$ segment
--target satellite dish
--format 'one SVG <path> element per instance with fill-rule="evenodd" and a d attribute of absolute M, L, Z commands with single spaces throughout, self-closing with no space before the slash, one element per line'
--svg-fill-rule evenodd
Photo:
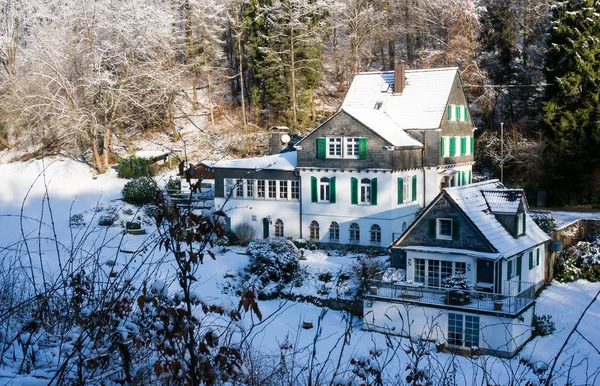
<path fill-rule="evenodd" d="M 291 139 L 289 135 L 287 134 L 283 134 L 281 138 L 281 142 L 285 144 L 289 143 Z"/>

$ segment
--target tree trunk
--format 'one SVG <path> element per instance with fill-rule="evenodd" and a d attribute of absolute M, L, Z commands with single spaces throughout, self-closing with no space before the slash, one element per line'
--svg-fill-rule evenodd
<path fill-rule="evenodd" d="M 290 35 L 290 49 L 291 71 L 291 80 L 292 102 L 293 126 L 295 127 L 297 123 L 297 111 L 296 107 L 297 103 L 296 98 L 296 91 L 295 68 L 295 57 L 294 34 L 294 28 L 292 25 Z"/>
<path fill-rule="evenodd" d="M 239 73 L 240 85 L 241 103 L 243 123 L 244 130 L 247 131 L 247 122 L 245 104 L 244 80 L 243 73 L 243 58 L 241 44 L 242 31 L 241 30 L 237 37 L 237 41 L 239 58 Z"/>
<path fill-rule="evenodd" d="M 215 122 L 213 105 L 212 94 L 212 82 L 210 72 L 208 72 L 207 75 L 207 90 L 208 104 L 210 113 L 211 123 L 211 129 L 214 133 L 215 127 Z M 206 59 L 205 60 L 205 64 L 208 66 Z"/>

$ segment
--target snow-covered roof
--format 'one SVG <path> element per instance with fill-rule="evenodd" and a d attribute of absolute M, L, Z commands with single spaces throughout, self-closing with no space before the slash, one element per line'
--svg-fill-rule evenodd
<path fill-rule="evenodd" d="M 488 259 L 492 260 L 497 259 L 501 255 L 498 253 L 493 253 L 481 252 L 472 250 L 460 249 L 451 249 L 444 247 L 418 246 L 407 246 L 402 249 L 408 250 L 424 252 L 438 253 L 447 254 L 456 254 Z"/>
<path fill-rule="evenodd" d="M 507 258 L 540 244 L 550 239 L 549 236 L 544 233 L 526 212 L 526 230 L 525 234 L 515 237 L 509 233 L 506 229 L 498 220 L 488 206 L 488 202 L 486 202 L 486 196 L 490 196 L 490 192 L 496 191 L 501 192 L 505 192 L 508 190 L 497 180 L 491 180 L 478 183 L 444 189 L 445 193 L 451 198 L 474 224 L 492 246 L 503 256 Z M 500 203 L 499 194 L 493 197 Z M 504 206 L 497 204 L 503 208 Z"/>
<path fill-rule="evenodd" d="M 266 156 L 251 158 L 215 161 L 205 161 L 201 163 L 204 165 L 212 168 L 233 169 L 246 169 L 257 170 L 264 169 L 286 171 L 294 171 L 297 164 L 297 152 L 294 151 L 289 152 Z"/>
<path fill-rule="evenodd" d="M 355 113 L 356 109 L 375 111 L 376 104 L 382 103 L 378 111 L 385 112 L 390 119 L 401 129 L 437 129 L 440 125 L 448 100 L 457 71 L 456 67 L 449 68 L 414 70 L 406 70 L 406 86 L 401 94 L 393 94 L 394 76 L 394 71 L 360 73 L 356 75 L 343 102 L 342 109 Z M 376 126 L 371 129 L 378 131 Z"/>
<path fill-rule="evenodd" d="M 386 140 L 395 146 L 402 147 L 424 147 L 421 143 L 408 134 L 393 121 L 385 111 L 381 110 L 368 109 L 349 108 L 344 111 L 365 125 L 373 130 Z"/>
<path fill-rule="evenodd" d="M 489 207 L 492 212 L 498 214 L 517 214 L 523 195 L 523 191 L 519 189 L 498 189 L 494 190 L 482 190 L 481 192 Z"/>

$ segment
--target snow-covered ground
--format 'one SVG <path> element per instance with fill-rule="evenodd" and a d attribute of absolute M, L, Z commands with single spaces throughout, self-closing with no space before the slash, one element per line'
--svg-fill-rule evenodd
<path fill-rule="evenodd" d="M 113 171 L 95 178 L 87 166 L 71 161 L 59 159 L 21 163 L 0 164 L 0 249 L 2 265 L 26 254 L 22 250 L 23 238 L 36 239 L 34 261 L 20 261 L 23 267 L 31 266 L 36 275 L 56 276 L 61 265 L 60 250 L 51 241 L 55 236 L 66 249 L 86 230 L 92 230 L 94 237 L 83 240 L 84 250 L 106 243 L 101 259 L 112 260 L 117 268 L 128 266 L 130 270 L 141 269 L 145 279 L 174 282 L 174 270 L 170 262 L 154 250 L 133 254 L 124 251 L 138 251 L 141 245 L 156 237 L 151 224 L 147 224 L 148 234 L 141 236 L 122 235 L 122 226 L 96 227 L 99 216 L 117 212 L 120 222 L 143 217 L 132 207 L 124 205 L 119 199 L 125 180 L 118 179 Z M 251 338 L 251 344 L 262 356 L 263 366 L 267 367 L 280 362 L 284 343 L 289 343 L 297 354 L 288 366 L 295 369 L 300 384 L 308 377 L 306 366 L 315 352 L 312 368 L 317 370 L 324 366 L 323 379 L 331 378 L 336 364 L 341 357 L 340 372 L 336 374 L 341 384 L 353 378 L 356 366 L 350 364 L 350 358 L 369 358 L 371 349 L 382 350 L 381 355 L 366 361 L 372 366 L 382 368 L 385 384 L 402 384 L 406 378 L 406 367 L 412 358 L 407 347 L 415 344 L 406 339 L 388 338 L 381 334 L 362 331 L 360 320 L 351 320 L 344 312 L 326 311 L 312 304 L 290 301 L 273 300 L 258 302 L 263 315 L 263 322 L 258 323 L 255 316 L 247 314 L 241 324 Z M 534 338 L 515 359 L 507 360 L 484 356 L 476 358 L 459 357 L 446 353 L 436 353 L 433 343 L 429 345 L 433 352 L 421 364 L 438 383 L 442 374 L 451 374 L 457 384 L 508 384 L 516 379 L 536 381 L 536 376 L 519 359 L 532 363 L 544 362 L 551 365 L 582 312 L 600 289 L 600 283 L 578 282 L 565 284 L 555 282 L 537 299 L 536 314 L 551 314 L 557 330 L 552 336 Z M 600 368 L 600 331 L 595 323 L 600 317 L 600 302 L 596 302 L 590 308 L 558 359 L 557 384 L 564 384 L 568 375 L 574 384 L 599 384 L 600 379 L 588 378 L 589 374 Z M 223 292 L 233 276 L 249 262 L 242 247 L 224 248 L 215 248 L 216 260 L 206 259 L 197 285 L 202 297 L 236 307 L 239 300 L 231 291 Z M 306 251 L 302 265 L 316 274 L 329 271 L 333 273 L 346 272 L 356 259 L 353 254 L 328 256 L 322 251 Z M 6 361 L 0 364 L 0 385 L 47 385 L 47 375 L 41 367 L 36 374 L 21 374 Z M 294 290 L 314 294 L 321 284 L 306 283 Z M 69 227 L 69 219 L 80 213 L 81 224 L 74 228 Z M 312 322 L 315 328 L 302 329 L 303 322 Z M 566 372 L 565 365 L 574 367 L 570 374 Z M 340 355 L 346 331 L 346 343 Z"/>

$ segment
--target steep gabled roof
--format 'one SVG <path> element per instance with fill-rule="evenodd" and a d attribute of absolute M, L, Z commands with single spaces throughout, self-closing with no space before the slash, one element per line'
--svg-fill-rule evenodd
<path fill-rule="evenodd" d="M 506 189 L 497 179 L 479 183 L 444 189 L 443 194 L 447 194 L 450 198 L 466 215 L 495 249 L 506 258 L 549 240 L 549 236 L 544 233 L 526 212 L 526 233 L 517 237 L 512 236 L 498 220 L 488 205 L 487 197 L 493 197 L 492 205 L 499 209 L 512 211 L 514 207 L 514 200 L 507 192 L 512 191 Z"/>
<path fill-rule="evenodd" d="M 358 110 L 375 111 L 375 104 L 381 103 L 380 111 L 385 112 L 389 118 L 401 129 L 435 129 L 439 128 L 450 94 L 454 80 L 457 75 L 457 67 L 436 69 L 412 70 L 406 70 L 406 87 L 401 95 L 393 94 L 394 71 L 360 73 L 355 76 L 341 108 L 354 113 Z M 376 131 L 376 127 L 371 127 Z"/>
<path fill-rule="evenodd" d="M 354 118 L 368 128 L 372 130 L 392 145 L 399 147 L 415 147 L 422 148 L 423 145 L 399 127 L 388 115 L 385 111 L 379 110 L 353 109 L 343 109 L 346 113 Z"/>
<path fill-rule="evenodd" d="M 213 161 L 203 161 L 202 164 L 209 168 L 224 169 L 242 169 L 259 170 L 264 169 L 284 171 L 294 171 L 297 164 L 297 152 L 295 151 L 272 155 L 253 158 Z"/>
<path fill-rule="evenodd" d="M 402 241 L 417 225 L 422 219 L 426 218 L 431 209 L 445 197 L 462 213 L 481 235 L 490 247 L 498 253 L 486 254 L 490 257 L 494 255 L 507 258 L 545 242 L 551 239 L 537 225 L 526 212 L 526 230 L 525 234 L 514 237 L 502 224 L 497 218 L 495 213 L 490 209 L 490 205 L 504 214 L 511 213 L 517 215 L 518 206 L 515 210 L 514 197 L 507 192 L 520 191 L 522 196 L 522 190 L 507 189 L 497 179 L 481 182 L 457 187 L 445 188 L 425 209 L 400 237 L 394 241 L 390 247 L 398 246 Z M 427 250 L 435 249 L 435 247 L 423 246 Z"/>

